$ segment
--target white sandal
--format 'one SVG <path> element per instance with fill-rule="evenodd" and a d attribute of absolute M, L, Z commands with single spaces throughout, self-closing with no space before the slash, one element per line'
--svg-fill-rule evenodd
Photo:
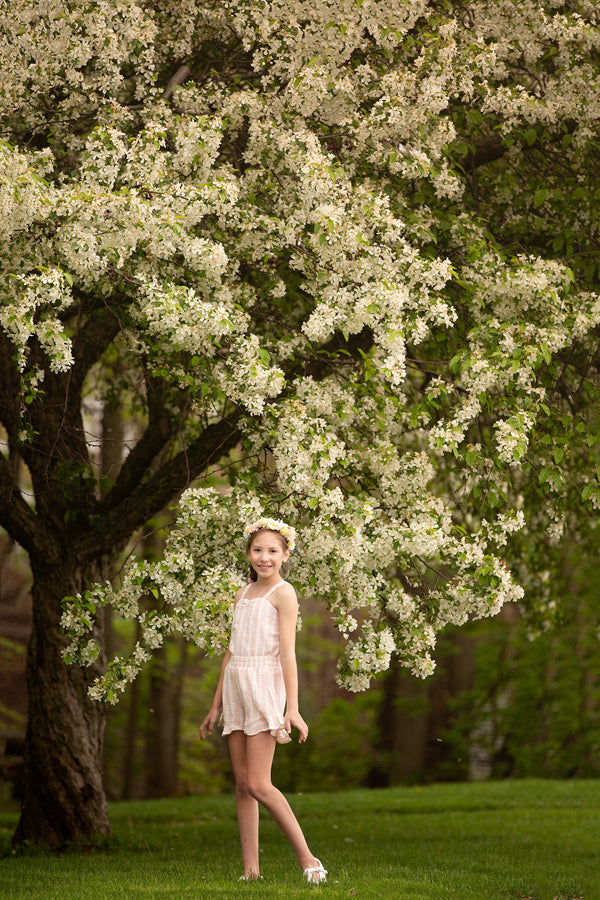
<path fill-rule="evenodd" d="M 305 869 L 303 872 L 303 877 L 307 882 L 317 884 L 327 882 L 327 870 L 325 870 L 320 860 L 315 857 L 317 865 L 314 867 Z"/>

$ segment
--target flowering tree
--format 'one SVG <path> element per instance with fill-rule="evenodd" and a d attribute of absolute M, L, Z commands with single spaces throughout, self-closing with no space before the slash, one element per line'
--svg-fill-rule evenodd
<path fill-rule="evenodd" d="M 447 624 L 495 614 L 505 602 L 523 598 L 543 617 L 553 602 L 550 573 L 563 529 L 573 532 L 600 501 L 594 419 L 598 364 L 598 125 L 600 113 L 600 30 L 594 4 L 585 0 L 388 0 L 227 0 L 223 2 L 6 0 L 0 4 L 2 268 L 0 291 L 0 416 L 6 435 L 0 465 L 0 523 L 29 553 L 33 570 L 34 625 L 28 664 L 30 703 L 24 808 L 15 840 L 58 841 L 110 829 L 99 771 L 103 699 L 112 702 L 164 637 L 177 631 L 212 653 L 225 645 L 233 591 L 243 578 L 243 522 L 269 513 L 292 523 L 300 533 L 291 578 L 326 601 L 347 642 L 338 677 L 352 690 L 363 690 L 394 654 L 417 676 L 430 673 L 436 634 Z M 94 454 L 93 404 L 134 410 L 142 430 L 123 447 L 124 460 L 113 480 L 101 479 Z M 115 560 L 151 516 L 179 497 L 178 520 L 160 564 L 127 563 L 115 588 L 107 584 Z M 127 656 L 106 664 L 98 610 L 106 602 L 141 623 L 142 639 Z M 18 488 L 19 464 L 29 472 L 33 502 Z"/>

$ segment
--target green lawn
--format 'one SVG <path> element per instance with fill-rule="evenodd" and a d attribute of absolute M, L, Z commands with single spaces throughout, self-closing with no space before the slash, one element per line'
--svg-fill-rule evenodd
<path fill-rule="evenodd" d="M 519 898 L 600 900 L 600 781 L 563 782 L 533 780 L 479 784 L 440 785 L 372 791 L 356 790 L 342 793 L 293 795 L 289 798 L 303 825 L 310 844 L 330 872 L 327 886 L 304 885 L 296 862 L 276 827 L 265 816 L 261 828 L 263 882 L 250 884 L 236 882 L 241 870 L 233 796 L 113 804 L 111 813 L 115 836 L 107 847 L 49 854 L 37 852 L 0 859 L 0 897 L 81 900 L 96 898 L 281 898 L 286 900 L 315 892 L 321 896 L 382 900 L 512 900 Z M 0 841 L 5 852 L 17 816 L 3 813 L 0 817 Z"/>

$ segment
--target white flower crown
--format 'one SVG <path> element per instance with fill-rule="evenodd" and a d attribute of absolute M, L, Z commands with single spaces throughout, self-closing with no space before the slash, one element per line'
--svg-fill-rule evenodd
<path fill-rule="evenodd" d="M 280 533 L 284 538 L 290 551 L 294 550 L 295 544 L 296 532 L 294 528 L 290 525 L 281 520 L 277 520 L 272 518 L 261 518 L 255 522 L 245 526 L 244 533 L 246 537 L 262 529 Z"/>

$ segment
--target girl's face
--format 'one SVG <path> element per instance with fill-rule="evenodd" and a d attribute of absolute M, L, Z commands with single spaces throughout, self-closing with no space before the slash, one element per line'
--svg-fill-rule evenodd
<path fill-rule="evenodd" d="M 277 532 L 263 531 L 256 534 L 252 541 L 248 550 L 248 554 L 251 566 L 260 577 L 267 578 L 271 575 L 278 574 L 283 563 L 287 561 L 290 553 L 284 538 Z"/>

